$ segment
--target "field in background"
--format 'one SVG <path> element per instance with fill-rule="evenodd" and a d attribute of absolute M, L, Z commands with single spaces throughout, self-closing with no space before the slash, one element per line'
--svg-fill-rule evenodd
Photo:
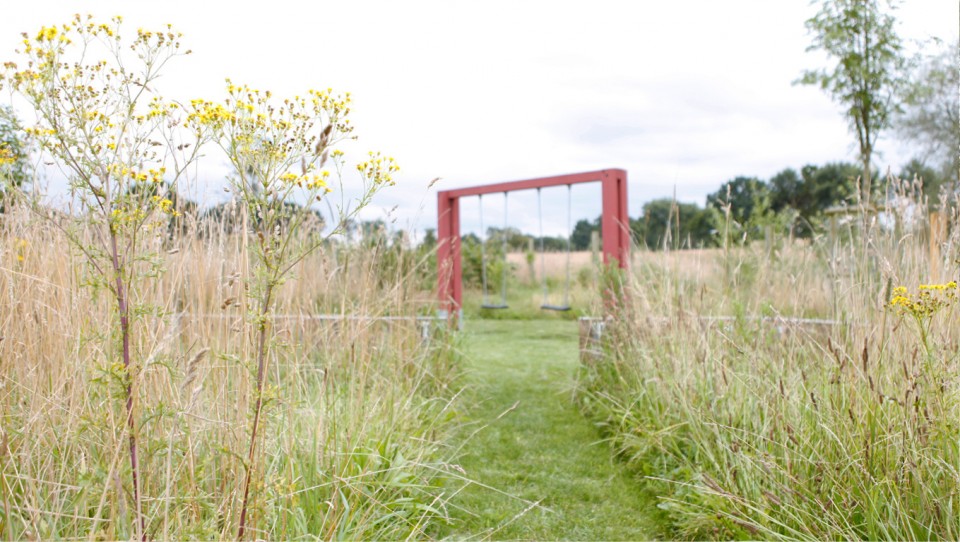
<path fill-rule="evenodd" d="M 508 254 L 507 259 L 514 271 L 513 278 L 522 282 L 538 281 L 542 279 L 540 253 L 536 253 L 532 266 L 528 262 L 526 254 L 513 252 Z M 567 252 L 544 252 L 543 257 L 543 268 L 546 272 L 547 277 L 561 279 L 565 276 L 567 261 Z M 570 252 L 570 267 L 575 278 L 577 271 L 583 268 L 592 266 L 594 261 L 590 251 Z"/>
<path fill-rule="evenodd" d="M 716 256 L 721 249 L 695 249 L 665 252 L 642 249 L 634 249 L 631 254 L 633 265 L 652 265 L 669 266 L 688 277 L 703 280 L 710 280 L 716 263 Z M 514 269 L 513 278 L 521 283 L 538 282 L 542 279 L 540 253 L 536 253 L 532 268 L 528 262 L 526 254 L 513 252 L 508 254 L 507 260 Z M 543 257 L 543 267 L 548 278 L 564 280 L 567 268 L 567 252 L 544 252 Z M 572 280 L 575 280 L 582 269 L 592 269 L 596 267 L 597 258 L 589 251 L 570 252 L 569 258 Z"/>

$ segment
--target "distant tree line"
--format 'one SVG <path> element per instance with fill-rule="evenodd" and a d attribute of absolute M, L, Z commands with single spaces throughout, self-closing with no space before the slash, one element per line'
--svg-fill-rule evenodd
<path fill-rule="evenodd" d="M 827 209 L 855 201 L 862 171 L 860 165 L 846 162 L 834 162 L 821 165 L 806 165 L 798 171 L 792 168 L 784 169 L 766 181 L 756 177 L 739 176 L 722 184 L 718 190 L 708 195 L 704 208 L 694 203 L 677 202 L 669 198 L 655 199 L 644 204 L 640 217 L 630 219 L 631 234 L 639 245 L 653 250 L 667 248 L 697 248 L 718 246 L 728 225 L 738 237 L 755 238 L 763 234 L 764 226 L 774 226 L 796 237 L 803 238 L 812 236 L 824 222 L 824 214 Z M 936 204 L 944 191 L 956 191 L 956 180 L 948 180 L 946 168 L 937 170 L 914 158 L 901 169 L 899 177 L 905 180 L 922 179 L 930 204 Z M 593 220 L 579 219 L 571 233 L 572 250 L 589 250 L 592 231 L 600 232 L 600 216 Z M 873 178 L 880 176 L 873 172 Z"/>

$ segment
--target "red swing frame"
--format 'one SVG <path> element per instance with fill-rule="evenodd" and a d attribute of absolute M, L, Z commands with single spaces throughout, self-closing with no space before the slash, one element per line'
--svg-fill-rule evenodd
<path fill-rule="evenodd" d="M 602 208 L 601 227 L 603 260 L 606 265 L 617 265 L 621 268 L 627 268 L 629 261 L 630 236 L 627 203 L 627 175 L 624 169 L 606 169 L 596 171 L 513 181 L 448 190 L 438 192 L 438 239 L 437 254 L 438 276 L 438 293 L 441 309 L 452 315 L 462 308 L 462 264 L 460 242 L 460 198 L 485 194 L 516 191 L 593 182 L 601 182 Z"/>

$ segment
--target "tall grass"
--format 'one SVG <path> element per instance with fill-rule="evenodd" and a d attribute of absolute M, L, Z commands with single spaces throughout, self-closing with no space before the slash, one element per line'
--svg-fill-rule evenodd
<path fill-rule="evenodd" d="M 623 457 L 661 497 L 659 508 L 668 536 L 687 538 L 894 539 L 960 539 L 960 325 L 956 306 L 950 303 L 928 318 L 931 339 L 926 348 L 910 318 L 903 318 L 889 305 L 892 287 L 903 285 L 912 293 L 921 285 L 957 278 L 960 235 L 956 200 L 947 206 L 950 235 L 941 241 L 941 260 L 932 265 L 922 200 L 912 184 L 895 183 L 891 189 L 901 195 L 887 222 L 863 210 L 835 230 L 803 243 L 783 238 L 772 244 L 734 245 L 705 258 L 700 271 L 680 273 L 669 264 L 640 266 L 624 285 L 629 294 L 611 323 L 604 359 L 583 370 L 578 398 L 584 410 L 602 426 Z M 758 319 L 753 316 L 814 316 L 837 320 L 834 325 L 797 326 L 784 321 Z M 734 320 L 713 320 L 705 316 L 735 315 Z M 931 266 L 946 271 L 942 277 L 931 276 Z"/>
<path fill-rule="evenodd" d="M 452 339 L 437 329 L 427 342 L 415 320 L 344 319 L 331 321 L 311 319 L 317 313 L 412 316 L 429 308 L 431 296 L 407 286 L 412 264 L 383 269 L 371 252 L 342 247 L 313 253 L 277 294 L 271 382 L 264 392 L 264 429 L 258 455 L 261 474 L 251 489 L 248 523 L 253 536 L 276 539 L 312 536 L 353 539 L 425 537 L 446 514 L 442 481 L 449 453 L 444 444 L 458 372 Z M 17 209 L 2 216 L 0 226 L 0 539 L 91 538 L 121 539 L 137 535 L 129 513 L 129 465 L 123 461 L 125 413 L 117 398 L 124 381 L 107 329 L 116 329 L 108 295 L 81 289 L 88 279 L 84 261 L 49 223 Z M 147 332 L 137 335 L 130 346 L 143 374 L 132 394 L 137 404 L 136 430 L 140 440 L 140 483 L 147 537 L 219 539 L 236 534 L 249 435 L 252 389 L 250 326 L 243 326 L 248 256 L 242 238 L 224 231 L 221 225 L 188 223 L 182 235 L 150 238 L 165 270 L 131 293 L 138 306 L 149 307 Z"/>

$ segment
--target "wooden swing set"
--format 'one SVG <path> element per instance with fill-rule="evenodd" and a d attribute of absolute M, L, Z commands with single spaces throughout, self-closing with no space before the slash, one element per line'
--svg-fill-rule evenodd
<path fill-rule="evenodd" d="M 540 225 L 540 262 L 544 299 L 541 308 L 545 310 L 565 311 L 570 309 L 569 300 L 570 276 L 571 188 L 573 184 L 596 182 L 601 183 L 602 201 L 601 234 L 604 264 L 626 268 L 629 261 L 629 221 L 627 211 L 627 172 L 618 168 L 508 182 L 442 191 L 438 192 L 438 292 L 442 313 L 449 317 L 458 317 L 462 311 L 462 269 L 460 223 L 460 198 L 477 196 L 480 201 L 480 228 L 483 236 L 482 196 L 486 194 L 502 193 L 504 198 L 504 229 L 506 229 L 508 213 L 507 204 L 507 193 L 523 190 L 536 190 Z M 567 186 L 567 271 L 564 298 L 561 304 L 549 304 L 544 265 L 542 205 L 540 196 L 542 188 Z M 506 266 L 504 265 L 499 302 L 489 300 L 485 251 L 481 248 L 481 277 L 483 288 L 482 308 L 501 309 L 506 308 Z"/>

